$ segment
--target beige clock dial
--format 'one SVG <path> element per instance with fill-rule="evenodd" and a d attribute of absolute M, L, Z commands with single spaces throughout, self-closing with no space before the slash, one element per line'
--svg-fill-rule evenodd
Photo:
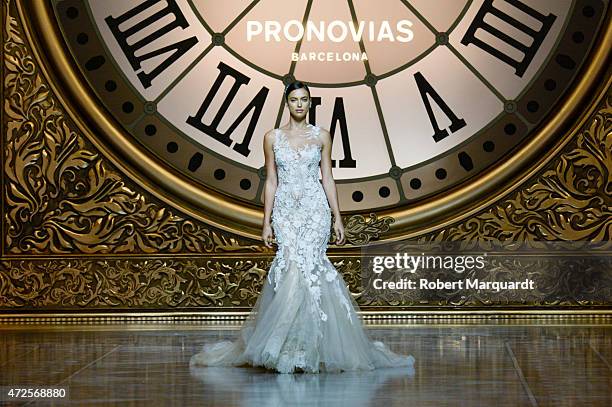
<path fill-rule="evenodd" d="M 518 152 L 536 136 L 549 140 L 554 136 L 541 130 L 552 121 L 580 80 L 579 72 L 598 63 L 597 51 L 607 22 L 609 2 L 601 0 L 386 0 L 374 2 L 366 0 L 228 1 L 221 7 L 213 0 L 54 0 L 46 16 L 57 26 L 73 67 L 82 75 L 95 102 L 119 123 L 120 131 L 107 137 L 121 137 L 150 160 L 172 169 L 164 179 L 188 180 L 205 197 L 214 195 L 216 204 L 225 200 L 231 208 L 244 207 L 247 214 L 227 215 L 227 222 L 236 225 L 241 216 L 252 230 L 262 209 L 264 178 L 262 140 L 264 133 L 288 120 L 282 97 L 285 83 L 295 78 L 309 83 L 314 98 L 309 120 L 333 132 L 333 171 L 338 187 L 341 210 L 347 213 L 386 212 L 401 217 L 435 201 L 448 208 L 453 191 L 474 186 L 517 157 Z M 293 40 L 266 41 L 265 35 L 257 35 L 247 42 L 248 21 L 365 22 L 374 27 L 411 22 L 412 41 L 378 41 L 366 35 L 358 42 L 349 37 L 342 41 Z M 366 54 L 366 61 L 292 60 L 292 54 L 341 54 L 345 52 Z M 180 198 L 194 201 L 192 189 Z M 156 171 L 155 166 L 142 166 L 142 172 Z M 213 202 L 202 198 L 204 209 Z M 501 182 L 501 176 L 488 182 Z"/>

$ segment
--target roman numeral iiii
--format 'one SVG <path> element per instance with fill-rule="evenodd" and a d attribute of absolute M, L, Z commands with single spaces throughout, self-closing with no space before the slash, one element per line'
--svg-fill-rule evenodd
<path fill-rule="evenodd" d="M 175 0 L 164 0 L 167 6 L 123 31 L 119 30 L 120 25 L 146 11 L 163 0 L 147 0 L 116 18 L 111 16 L 106 17 L 105 21 L 132 67 L 144 88 L 150 87 L 153 80 L 182 56 L 198 42 L 197 37 L 192 36 L 171 44 L 146 53 L 140 56 L 135 55 L 138 50 L 164 36 L 177 27 L 184 29 L 190 26 Z M 169 15 L 173 16 L 172 21 L 158 28 L 146 36 L 130 45 L 127 39 L 163 19 Z M 142 62 L 151 58 L 168 53 L 173 51 L 170 55 L 149 72 L 142 71 Z"/>
<path fill-rule="evenodd" d="M 517 76 L 522 77 L 541 45 L 557 17 L 550 13 L 546 16 L 542 14 L 518 0 L 505 0 L 505 2 L 522 12 L 521 15 L 529 16 L 538 21 L 541 26 L 539 30 L 535 30 L 501 10 L 493 6 L 493 0 L 485 0 L 465 34 L 460 43 L 466 45 L 473 44 L 507 64 L 514 68 Z M 489 14 L 498 18 L 524 33 L 533 39 L 532 43 L 528 46 L 499 29 L 485 22 L 484 18 Z M 483 30 L 521 52 L 523 56 L 522 60 L 517 60 L 499 50 L 495 45 L 490 44 L 474 36 L 479 28 Z"/>

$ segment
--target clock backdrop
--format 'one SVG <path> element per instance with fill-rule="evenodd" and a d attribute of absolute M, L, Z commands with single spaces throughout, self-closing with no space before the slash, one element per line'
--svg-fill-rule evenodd
<path fill-rule="evenodd" d="M 333 137 L 332 162 L 342 213 L 390 213 L 396 220 L 396 232 L 415 229 L 415 225 L 438 220 L 479 198 L 494 196 L 496 185 L 544 150 L 555 133 L 546 128 L 560 112 L 560 104 L 574 88 L 580 66 L 590 63 L 589 52 L 602 32 L 608 2 L 563 0 L 385 1 L 351 0 L 285 1 L 275 0 L 218 2 L 201 0 L 84 0 L 53 1 L 53 13 L 71 55 L 101 104 L 120 124 L 120 132 L 110 135 L 109 143 L 129 144 L 124 153 L 137 163 L 154 162 L 170 168 L 164 179 L 174 193 L 223 225 L 238 225 L 231 230 L 256 237 L 262 216 L 264 175 L 263 134 L 288 120 L 283 103 L 283 86 L 294 78 L 309 83 L 314 101 L 308 121 L 329 129 Z M 366 32 L 356 41 L 350 34 L 335 42 L 343 28 L 332 29 L 324 40 L 253 34 L 248 25 L 272 20 L 282 25 L 289 21 L 366 22 L 373 34 Z M 411 37 L 409 42 L 376 37 L 385 22 L 394 30 L 399 21 L 410 23 Z M 156 180 L 162 177 L 155 166 L 144 164 L 141 170 Z M 368 59 L 336 60 L 343 54 L 365 54 Z M 311 60 L 309 55 L 336 57 Z M 112 138 L 130 138 L 120 143 Z M 294 52 L 304 59 L 291 58 Z M 527 151 L 520 148 L 533 143 Z"/>
<path fill-rule="evenodd" d="M 253 307 L 275 251 L 261 244 L 264 174 L 263 134 L 289 121 L 282 94 L 288 82 L 299 79 L 309 85 L 313 102 L 308 121 L 331 131 L 333 170 L 348 243 L 339 247 L 331 236 L 328 254 L 355 297 L 372 317 L 425 310 L 421 315 L 455 316 L 456 309 L 538 312 L 544 309 L 604 312 L 612 297 L 612 273 L 609 266 L 612 230 L 612 102 L 611 79 L 612 26 L 609 0 L 3 0 L 3 72 L 1 246 L 0 263 L 0 322 L 19 309 L 33 312 L 168 309 L 194 310 L 203 318 L 234 318 Z M 457 242 L 490 255 L 490 268 L 472 272 L 483 281 L 536 281 L 534 290 L 481 291 L 413 290 L 400 299 L 386 294 L 369 298 L 361 271 L 379 243 L 398 252 L 413 243 Z M 554 242 L 554 254 L 516 256 L 506 248 L 542 249 L 542 242 Z M 432 279 L 449 280 L 443 269 L 426 275 Z M 581 243 L 603 246 L 606 251 L 584 251 Z M 490 249 L 501 242 L 504 251 Z"/>

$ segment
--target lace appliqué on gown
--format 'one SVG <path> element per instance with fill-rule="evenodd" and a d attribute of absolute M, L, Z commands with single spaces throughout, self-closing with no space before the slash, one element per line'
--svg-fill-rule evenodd
<path fill-rule="evenodd" d="M 296 262 L 312 297 L 312 311 L 320 316 L 322 321 L 327 321 L 327 315 L 320 306 L 321 287 L 319 277 L 323 274 L 328 282 L 334 282 L 335 293 L 340 295 L 338 273 L 327 258 L 325 253 L 330 236 L 331 222 L 331 212 L 323 189 L 319 181 L 318 172 L 321 155 L 321 145 L 317 142 L 319 138 L 319 127 L 313 127 L 299 147 L 293 147 L 284 133 L 279 129 L 275 130 L 274 150 L 277 161 L 278 188 L 276 192 L 272 217 L 272 224 L 279 246 L 279 250 L 276 259 L 278 264 L 273 266 L 267 277 L 277 291 L 283 276 L 283 271 L 289 261 Z M 346 309 L 348 319 L 353 322 L 350 312 L 351 308 L 349 302 L 339 295 L 340 300 Z M 317 269 L 323 273 L 317 273 Z"/>
<path fill-rule="evenodd" d="M 273 149 L 277 170 L 278 184 L 274 198 L 271 222 L 278 246 L 260 296 L 240 331 L 239 339 L 233 342 L 227 341 L 204 345 L 203 351 L 193 356 L 190 363 L 194 365 L 215 366 L 244 364 L 268 367 L 282 373 L 293 373 L 298 367 L 306 372 L 368 370 L 380 367 L 413 366 L 414 357 L 395 354 L 381 341 L 371 341 L 366 334 L 357 313 L 359 307 L 349 292 L 343 279 L 325 253 L 331 232 L 331 212 L 325 192 L 319 179 L 319 168 L 321 156 L 320 128 L 308 124 L 308 132 L 299 145 L 293 146 L 283 130 L 275 129 Z"/>

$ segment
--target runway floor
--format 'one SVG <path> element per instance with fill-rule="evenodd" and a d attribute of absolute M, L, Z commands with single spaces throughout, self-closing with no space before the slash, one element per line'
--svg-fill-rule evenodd
<path fill-rule="evenodd" d="M 236 328 L 219 329 L 189 324 L 73 326 L 30 326 L 0 325 L 0 385 L 13 387 L 42 386 L 68 387 L 69 399 L 52 404 L 45 402 L 11 402 L 4 405 L 57 405 L 234 406 L 486 406 L 612 406 L 612 327 L 607 324 L 545 324 L 516 322 L 512 324 L 427 324 L 368 326 L 368 333 L 372 339 L 381 339 L 397 352 L 413 355 L 416 359 L 414 373 L 401 369 L 384 369 L 360 373 L 283 375 L 256 368 L 189 368 L 189 359 L 205 343 L 234 337 Z"/>

